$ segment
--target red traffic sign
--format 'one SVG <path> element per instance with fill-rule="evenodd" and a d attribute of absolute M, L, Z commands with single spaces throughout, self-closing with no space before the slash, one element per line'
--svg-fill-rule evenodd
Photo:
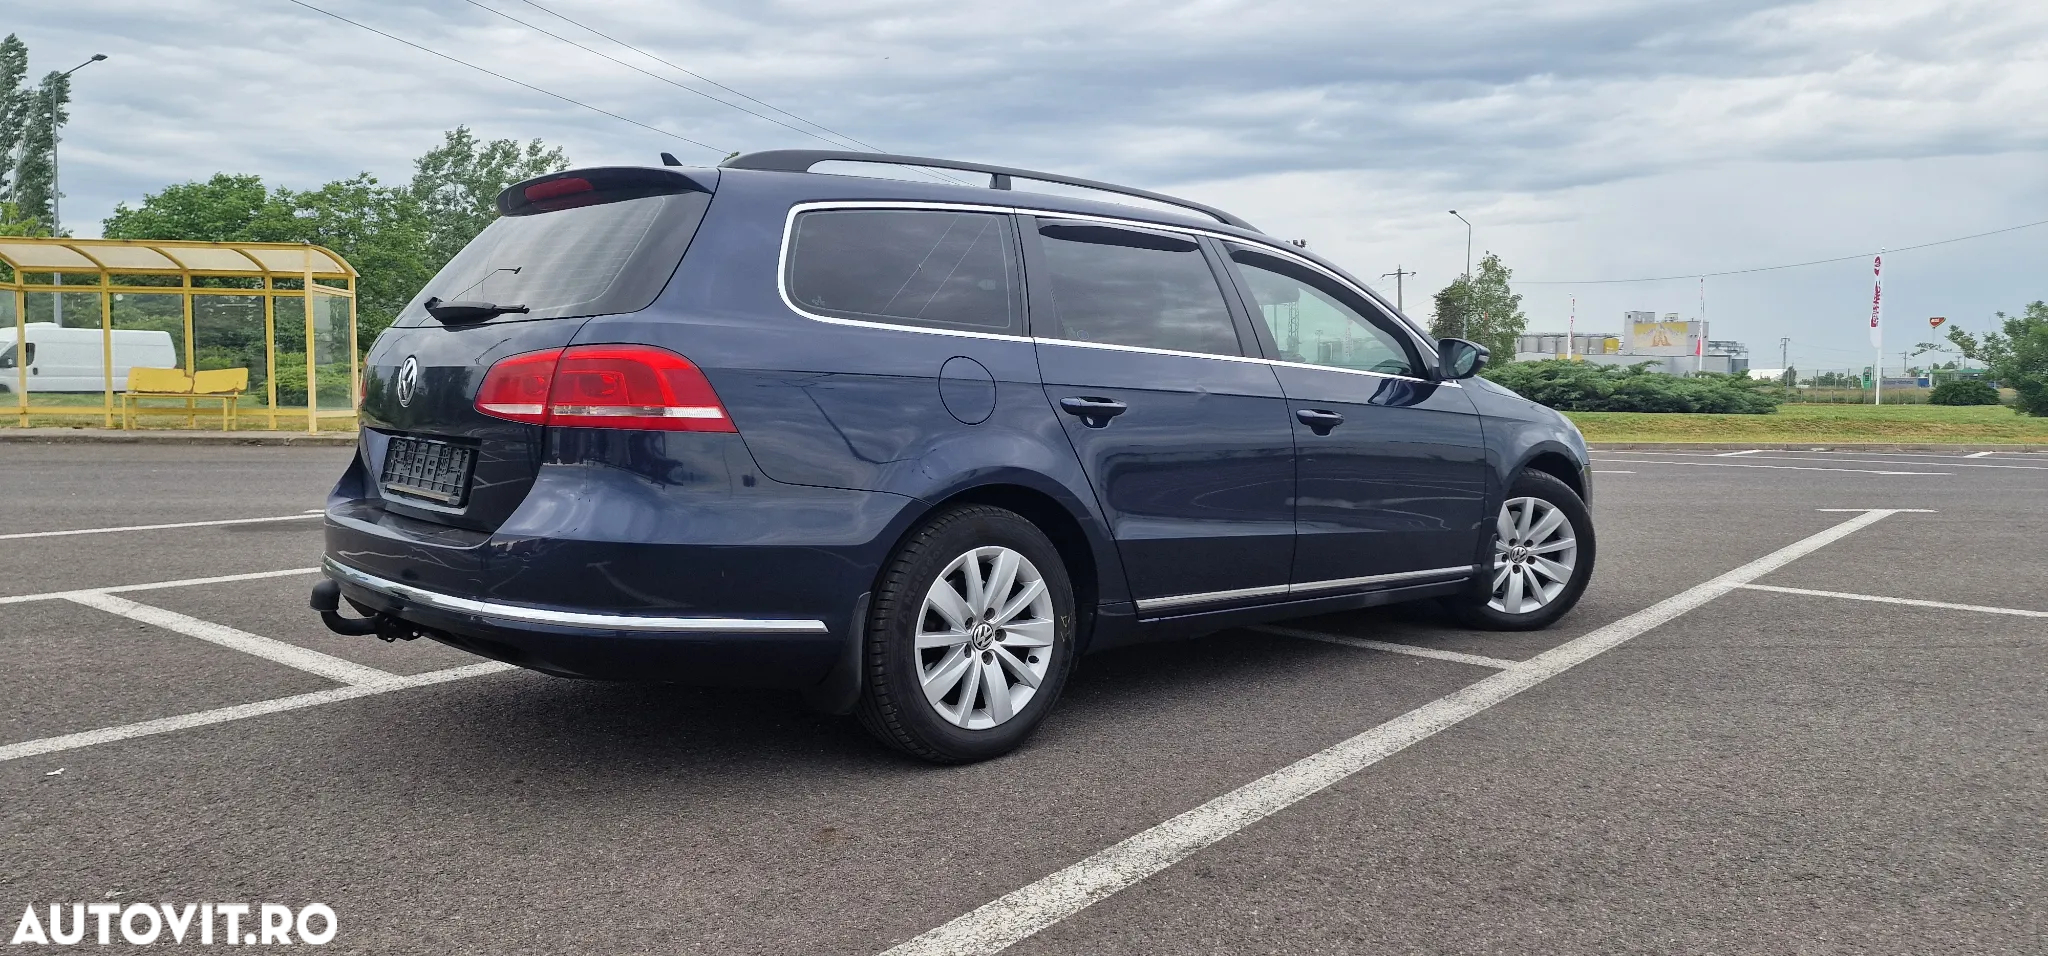
<path fill-rule="evenodd" d="M 1929 321 L 1931 328 L 1938 328 L 1947 321 L 1945 317 L 1930 317 Z"/>

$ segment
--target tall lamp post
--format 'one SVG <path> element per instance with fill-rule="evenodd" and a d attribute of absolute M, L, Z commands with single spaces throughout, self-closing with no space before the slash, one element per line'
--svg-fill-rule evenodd
<path fill-rule="evenodd" d="M 57 83 L 50 83 L 49 104 L 51 111 L 51 148 L 52 180 L 51 189 L 52 217 L 51 231 L 53 237 L 61 236 L 61 185 L 59 172 L 58 151 L 59 124 L 58 120 Z M 108 58 L 106 54 L 96 52 L 90 59 L 59 75 L 59 79 L 64 79 L 92 64 Z M 53 321 L 58 328 L 63 326 L 62 303 L 62 292 L 53 296 Z M 61 273 L 52 273 L 52 285 L 62 285 Z"/>
<path fill-rule="evenodd" d="M 1472 224 L 1454 209 L 1449 210 L 1450 214 L 1457 218 L 1467 226 L 1468 233 L 1466 263 L 1464 278 L 1467 283 L 1467 293 L 1469 298 L 1471 291 L 1471 256 L 1473 231 Z M 1461 337 L 1467 333 L 1467 320 L 1462 309 L 1460 315 L 1461 321 L 1460 332 Z"/>

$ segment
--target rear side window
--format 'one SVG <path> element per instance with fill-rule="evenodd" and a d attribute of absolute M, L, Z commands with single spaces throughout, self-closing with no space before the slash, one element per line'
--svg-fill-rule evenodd
<path fill-rule="evenodd" d="M 440 271 L 402 312 L 398 325 L 437 325 L 423 307 L 428 298 L 524 305 L 530 312 L 497 317 L 493 322 L 634 312 L 649 306 L 674 273 L 709 204 L 709 193 L 685 192 L 505 216 L 494 221 Z"/>
<path fill-rule="evenodd" d="M 790 298 L 805 311 L 831 317 L 999 334 L 1020 333 L 1017 258 L 1008 217 L 992 214 L 913 210 L 829 210 L 799 214 L 793 228 L 786 281 Z"/>
<path fill-rule="evenodd" d="M 1040 226 L 1040 237 L 1053 294 L 1056 326 L 1048 336 L 1078 341 L 1224 355 L 1243 354 L 1235 327 L 1217 279 L 1196 241 L 1178 235 L 1089 224 L 1049 222 Z"/>

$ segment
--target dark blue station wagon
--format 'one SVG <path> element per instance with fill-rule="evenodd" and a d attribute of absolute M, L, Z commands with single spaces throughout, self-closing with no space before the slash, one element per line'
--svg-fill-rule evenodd
<path fill-rule="evenodd" d="M 1081 653 L 1251 623 L 1422 598 L 1438 598 L 1468 625 L 1502 629 L 1547 627 L 1577 602 L 1595 563 L 1586 446 L 1566 420 L 1478 377 L 1483 347 L 1429 335 L 1344 270 L 1209 206 L 1123 187 L 1004 167 L 875 154 L 781 151 L 740 156 L 717 168 L 594 168 L 549 175 L 507 189 L 498 219 L 440 272 L 369 351 L 359 451 L 327 503 L 325 575 L 312 603 L 332 629 L 390 639 L 425 637 L 490 658 L 561 676 L 801 689 L 816 707 L 856 715 L 884 743 L 935 762 L 980 760 L 1016 748 L 1047 714 Z M 823 162 L 896 162 L 989 176 L 989 188 L 816 173 Z M 1014 191 L 1016 180 L 1063 183 L 1146 201 L 1145 206 Z"/>

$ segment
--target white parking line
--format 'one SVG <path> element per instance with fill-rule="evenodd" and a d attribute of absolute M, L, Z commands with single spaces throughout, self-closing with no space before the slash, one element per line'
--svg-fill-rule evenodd
<path fill-rule="evenodd" d="M 69 599 L 81 595 L 120 593 L 234 582 L 317 573 L 320 568 L 298 568 L 273 571 L 245 573 L 168 581 L 9 596 L 0 596 L 0 605 L 60 599 Z"/>
<path fill-rule="evenodd" d="M 1805 466 L 1775 465 L 1724 462 L 1668 461 L 1637 459 L 1611 459 L 1595 458 L 1591 461 L 1610 463 L 1651 464 L 1660 465 L 1744 468 L 1790 470 L 1820 471 L 1842 473 L 1865 473 L 1879 475 L 1928 475 L 1943 476 L 1952 474 L 1945 472 L 1898 471 L 1845 468 L 1829 468 Z"/>
<path fill-rule="evenodd" d="M 1595 474 L 1634 474 L 1637 472 L 1630 470 L 1599 470 L 1595 469 Z"/>
<path fill-rule="evenodd" d="M 1992 452 L 1984 451 L 1974 453 L 1964 456 L 1968 458 L 1980 458 L 1987 457 L 1995 453 Z"/>
<path fill-rule="evenodd" d="M 0 534 L 0 541 L 9 540 L 158 530 L 302 520 L 321 517 L 324 512 L 314 512 L 281 516 L 170 523 L 133 526 Z"/>
<path fill-rule="evenodd" d="M 1625 452 L 1629 454 L 1686 457 L 1728 457 L 1732 455 L 1754 456 L 1757 460 L 1769 460 L 1879 464 L 1924 466 L 1936 463 L 1923 461 L 1897 460 L 1898 455 L 1875 458 L 1817 458 L 1780 454 L 1760 454 L 1756 452 L 1727 453 L 1720 455 L 1697 452 L 1676 452 L 1642 451 L 1644 452 Z M 1955 461 L 1940 462 L 1939 467 L 1959 467 L 1983 469 L 2048 470 L 2048 465 L 1996 463 L 1974 463 Z"/>
<path fill-rule="evenodd" d="M 1153 827 L 887 951 L 886 956 L 979 956 L 996 953 L 1175 863 L 1394 754 L 1769 573 L 1896 513 L 1891 510 L 1872 510 L 1735 569 L 1326 749 Z"/>
<path fill-rule="evenodd" d="M 350 686 L 72 734 L 0 746 L 0 762 L 77 749 L 122 740 L 170 732 L 442 683 L 514 669 L 513 665 L 488 662 L 409 676 L 396 676 L 377 684 Z"/>
<path fill-rule="evenodd" d="M 340 683 L 357 686 L 372 686 L 396 679 L 396 675 L 319 652 L 165 609 L 143 604 L 105 593 L 83 593 L 68 596 L 66 600 L 176 632 L 314 674 Z"/>
<path fill-rule="evenodd" d="M 1720 453 L 1717 457 L 1738 457 L 1758 454 L 1761 449 L 1751 449 L 1747 450 Z"/>
<path fill-rule="evenodd" d="M 2048 618 L 2048 611 L 2040 611 L 1871 595 L 1758 584 L 1745 584 L 1744 588 L 1754 590 L 1778 593 L 1843 599 L 2004 615 L 2039 618 Z"/>
<path fill-rule="evenodd" d="M 1247 630 L 1286 637 L 1324 642 L 1372 650 L 1504 670 L 1516 666 L 1516 662 L 1458 652 L 1351 637 L 1286 627 L 1261 625 L 1244 628 Z"/>

